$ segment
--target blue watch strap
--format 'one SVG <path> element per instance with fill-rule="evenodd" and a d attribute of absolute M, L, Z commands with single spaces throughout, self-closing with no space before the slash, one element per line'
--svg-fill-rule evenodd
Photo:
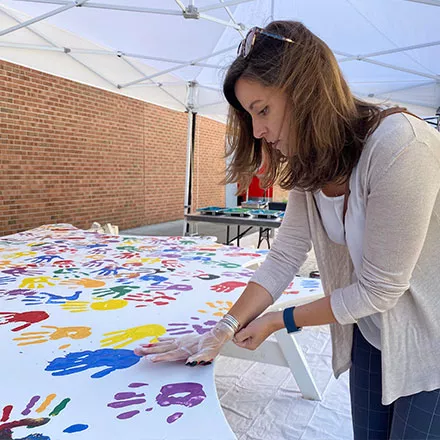
<path fill-rule="evenodd" d="M 292 333 L 301 330 L 301 327 L 297 327 L 297 326 L 294 319 L 294 312 L 295 306 L 287 308 L 283 310 L 283 321 L 288 333 Z"/>

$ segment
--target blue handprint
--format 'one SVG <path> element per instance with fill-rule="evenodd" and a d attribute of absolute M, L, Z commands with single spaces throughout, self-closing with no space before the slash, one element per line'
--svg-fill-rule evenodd
<path fill-rule="evenodd" d="M 169 279 L 167 278 L 162 276 L 150 274 L 146 274 L 148 275 L 143 275 L 140 279 L 143 281 L 148 281 L 146 282 L 153 281 L 151 284 L 152 285 L 159 285 L 161 282 L 166 281 Z"/>
<path fill-rule="evenodd" d="M 125 369 L 137 364 L 141 358 L 134 354 L 133 350 L 117 349 L 99 349 L 94 351 L 88 351 L 68 353 L 65 357 L 56 358 L 49 363 L 45 370 L 48 371 L 53 371 L 52 376 L 62 376 L 76 373 L 93 368 L 108 367 L 90 376 L 93 378 L 100 378 L 105 376 L 116 370 Z"/>
<path fill-rule="evenodd" d="M 6 285 L 15 282 L 17 279 L 18 278 L 7 276 L 2 276 L 4 277 L 0 277 L 0 285 Z"/>
<path fill-rule="evenodd" d="M 319 288 L 320 286 L 320 281 L 315 279 L 301 279 L 300 283 L 301 287 L 306 288 Z"/>
<path fill-rule="evenodd" d="M 213 260 L 209 257 L 205 256 L 192 256 L 188 255 L 180 258 L 181 261 L 198 261 L 207 262 Z"/>
<path fill-rule="evenodd" d="M 95 243 L 97 244 L 90 244 L 85 246 L 85 248 L 92 249 L 101 248 L 105 248 L 108 246 L 104 244 Z"/>
<path fill-rule="evenodd" d="M 92 272 L 92 273 L 96 273 L 100 276 L 118 275 L 119 271 L 126 271 L 127 269 L 122 267 L 108 266 L 107 266 Z"/>
<path fill-rule="evenodd" d="M 73 301 L 78 299 L 82 291 L 76 291 L 73 295 L 67 296 L 62 296 L 54 294 L 47 292 L 40 292 L 39 294 L 30 296 L 26 296 L 22 301 L 27 305 L 50 304 L 64 304 L 68 301 Z"/>
<path fill-rule="evenodd" d="M 31 262 L 36 263 L 51 262 L 52 260 L 57 259 L 63 260 L 63 258 L 57 255 L 43 255 L 30 259 Z"/>

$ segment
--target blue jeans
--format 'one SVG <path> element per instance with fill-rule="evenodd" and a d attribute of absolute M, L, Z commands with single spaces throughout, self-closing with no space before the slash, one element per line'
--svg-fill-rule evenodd
<path fill-rule="evenodd" d="M 381 352 L 366 341 L 355 324 L 353 337 L 352 356 L 352 366 L 350 370 L 350 385 L 351 405 L 353 424 L 354 440 L 440 440 L 440 389 L 427 392 L 422 392 L 412 395 L 399 398 L 390 405 L 381 405 L 382 388 L 381 383 Z"/>

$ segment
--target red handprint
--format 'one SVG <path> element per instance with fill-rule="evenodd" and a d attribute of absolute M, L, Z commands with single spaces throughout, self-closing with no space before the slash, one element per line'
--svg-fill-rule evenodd
<path fill-rule="evenodd" d="M 49 318 L 49 316 L 46 312 L 42 311 L 33 311 L 29 312 L 0 312 L 0 325 L 4 325 L 8 323 L 21 322 L 26 323 L 19 326 L 11 330 L 13 331 L 19 331 L 28 327 L 32 324 L 37 323 Z"/>
<path fill-rule="evenodd" d="M 162 260 L 162 262 L 161 262 L 164 267 L 177 268 L 183 267 L 183 264 L 179 263 L 178 260 L 174 260 L 170 259 L 168 260 Z"/>
<path fill-rule="evenodd" d="M 60 260 L 54 262 L 53 265 L 62 268 L 68 268 L 75 267 L 75 264 L 73 260 Z"/>
<path fill-rule="evenodd" d="M 138 292 L 140 293 L 131 293 L 123 298 L 129 301 L 134 301 L 144 303 L 151 303 L 158 306 L 167 305 L 172 301 L 174 301 L 177 299 L 175 297 L 166 295 L 164 292 L 156 292 L 152 294 L 148 293 L 144 293 Z M 147 304 L 140 304 L 135 307 L 145 307 Z"/>
<path fill-rule="evenodd" d="M 141 255 L 137 252 L 130 252 L 126 251 L 128 252 L 122 252 L 119 256 L 119 257 L 124 259 L 139 258 L 140 256 Z"/>
<path fill-rule="evenodd" d="M 228 281 L 215 285 L 211 286 L 211 290 L 213 290 L 217 292 L 231 292 L 237 288 L 242 287 L 244 287 L 248 284 L 243 282 L 237 281 Z"/>

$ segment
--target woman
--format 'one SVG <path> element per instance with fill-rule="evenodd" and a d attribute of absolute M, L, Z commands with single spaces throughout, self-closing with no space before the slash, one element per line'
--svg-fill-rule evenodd
<path fill-rule="evenodd" d="M 240 45 L 238 56 L 229 69 L 224 84 L 224 93 L 230 105 L 228 124 L 232 160 L 226 180 L 246 187 L 265 157 L 266 166 L 265 185 L 279 183 L 282 188 L 290 190 L 287 210 L 276 240 L 264 263 L 256 272 L 241 296 L 224 318 L 208 334 L 164 341 L 152 347 L 136 349 L 138 354 L 155 354 L 153 361 L 188 359 L 188 365 L 209 363 L 218 353 L 225 342 L 232 339 L 241 347 L 255 350 L 272 332 L 285 328 L 291 333 L 305 326 L 330 324 L 333 348 L 333 369 L 336 377 L 349 368 L 354 439 L 436 439 L 440 438 L 440 264 L 440 134 L 423 121 L 399 108 L 383 111 L 377 106 L 363 102 L 353 97 L 332 53 L 325 43 L 299 22 L 279 21 L 269 24 L 264 30 L 254 27 Z M 308 304 L 257 317 L 279 297 L 305 260 L 313 242 L 326 297 Z"/>

